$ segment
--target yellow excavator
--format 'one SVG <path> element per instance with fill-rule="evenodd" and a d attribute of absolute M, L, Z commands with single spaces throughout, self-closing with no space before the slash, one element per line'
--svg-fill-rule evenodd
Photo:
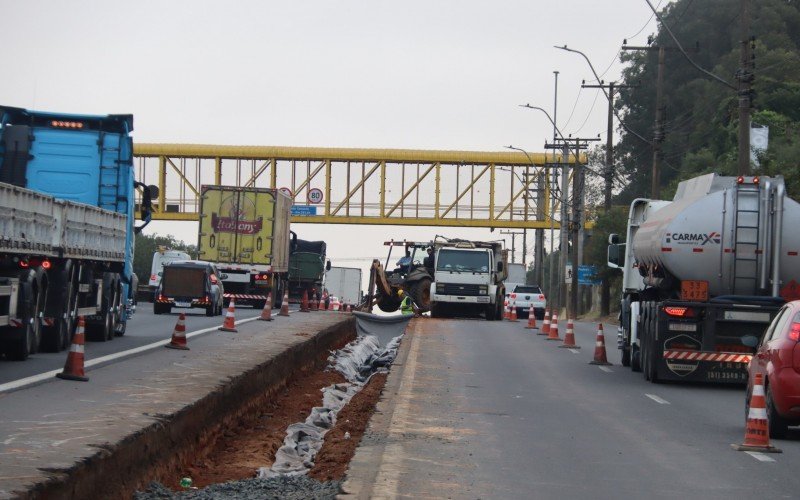
<path fill-rule="evenodd" d="M 433 269 L 426 266 L 427 249 L 433 248 L 433 242 L 399 241 L 391 240 L 383 244 L 390 248 L 384 265 L 377 259 L 373 260 L 370 270 L 370 278 L 366 296 L 360 307 L 362 311 L 371 312 L 373 305 L 377 305 L 382 312 L 393 312 L 398 310 L 401 302 L 397 292 L 401 289 L 410 296 L 421 312 L 426 312 L 430 310 L 430 286 L 433 279 Z M 402 247 L 403 253 L 391 271 L 387 271 L 393 250 L 398 247 Z"/>

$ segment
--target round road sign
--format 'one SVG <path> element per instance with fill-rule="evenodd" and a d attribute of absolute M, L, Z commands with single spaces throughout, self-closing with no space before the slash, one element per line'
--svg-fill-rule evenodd
<path fill-rule="evenodd" d="M 288 188 L 286 187 L 282 187 L 278 190 L 286 194 L 290 197 L 293 197 L 292 191 Z"/>
<path fill-rule="evenodd" d="M 317 188 L 314 188 L 308 191 L 308 202 L 317 204 L 323 201 L 323 191 Z"/>

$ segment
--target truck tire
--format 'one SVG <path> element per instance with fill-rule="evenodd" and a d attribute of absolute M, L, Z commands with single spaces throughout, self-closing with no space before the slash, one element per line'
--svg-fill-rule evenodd
<path fill-rule="evenodd" d="M 430 278 L 423 278 L 411 285 L 410 293 L 412 299 L 420 309 L 421 313 L 430 310 L 431 304 L 430 288 L 431 282 Z"/>
<path fill-rule="evenodd" d="M 645 302 L 643 305 L 643 309 L 640 336 L 640 345 L 641 357 L 642 373 L 645 380 L 650 380 L 650 350 L 649 346 L 650 342 L 650 334 L 649 330 L 650 324 L 650 302 Z"/>
<path fill-rule="evenodd" d="M 631 351 L 631 370 L 634 372 L 641 372 L 643 367 L 642 350 L 640 346 L 642 346 L 642 336 L 644 328 L 643 324 L 644 324 L 643 320 L 644 308 L 646 303 L 640 303 L 641 310 L 637 325 L 639 346 L 636 345 L 631 341 L 630 347 Z"/>
<path fill-rule="evenodd" d="M 41 283 L 39 273 L 33 270 L 23 271 L 20 277 L 20 285 L 18 299 L 21 310 L 20 318 L 24 325 L 18 329 L 17 336 L 6 343 L 4 350 L 9 359 L 16 361 L 24 361 L 32 354 L 37 353 L 41 337 L 41 322 L 39 318 L 44 306 L 44 293 L 39 293 Z"/>
<path fill-rule="evenodd" d="M 78 265 L 73 265 L 72 261 L 67 261 L 62 269 L 55 272 L 50 280 L 46 311 L 54 318 L 53 326 L 42 328 L 42 350 L 46 352 L 59 352 L 69 347 L 74 329 L 77 306 L 77 289 L 76 274 L 78 269 Z"/>
<path fill-rule="evenodd" d="M 623 367 L 630 367 L 631 365 L 631 356 L 630 347 L 623 347 L 621 350 L 621 363 Z"/>
<path fill-rule="evenodd" d="M 657 340 L 657 303 L 651 303 L 649 319 L 648 338 L 648 352 L 647 356 L 648 364 L 648 379 L 653 383 L 661 383 L 658 376 L 657 363 L 660 356 Z"/>
<path fill-rule="evenodd" d="M 103 278 L 103 290 L 101 300 L 101 308 L 98 315 L 102 318 L 98 321 L 96 320 L 86 324 L 86 335 L 88 340 L 104 342 L 113 339 L 114 333 L 114 310 L 113 310 L 116 292 L 116 285 L 113 273 L 104 273 Z"/>

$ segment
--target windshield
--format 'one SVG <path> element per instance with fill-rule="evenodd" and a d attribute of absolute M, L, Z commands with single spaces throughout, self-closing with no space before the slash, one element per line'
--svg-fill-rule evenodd
<path fill-rule="evenodd" d="M 441 271 L 470 272 L 489 272 L 489 261 L 487 252 L 443 249 L 439 252 L 436 264 L 436 269 Z"/>
<path fill-rule="evenodd" d="M 517 293 L 527 293 L 540 294 L 542 293 L 540 287 L 536 286 L 532 286 L 528 285 L 528 286 L 519 285 L 515 287 L 513 291 Z"/>

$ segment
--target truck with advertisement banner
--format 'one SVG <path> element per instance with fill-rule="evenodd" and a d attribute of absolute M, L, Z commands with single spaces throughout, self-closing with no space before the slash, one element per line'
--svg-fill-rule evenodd
<path fill-rule="evenodd" d="M 784 301 L 800 298 L 800 232 L 793 230 L 791 224 L 800 217 L 800 204 L 786 196 L 784 180 L 780 177 L 723 176 L 708 174 L 681 182 L 672 201 L 635 199 L 630 206 L 625 243 L 615 234 L 609 235 L 608 266 L 622 270 L 623 278 L 618 345 L 622 352 L 622 364 L 642 373 L 646 379 L 656 383 L 663 380 L 726 383 L 744 383 L 747 379 L 747 365 L 753 355 L 755 343 Z"/>
<path fill-rule="evenodd" d="M 133 115 L 86 115 L 43 112 L 0 106 L 0 349 L 8 359 L 22 360 L 39 351 L 57 352 L 69 347 L 79 316 L 86 318 L 86 335 L 90 340 L 107 341 L 124 334 L 135 309 L 135 297 L 138 281 L 133 271 L 134 234 L 150 222 L 152 197 L 158 196 L 156 186 L 148 187 L 134 179 L 132 138 Z M 135 189 L 141 189 L 141 215 L 145 224 L 135 227 Z"/>
<path fill-rule="evenodd" d="M 201 187 L 198 250 L 199 259 L 215 263 L 219 271 L 224 275 L 224 298 L 226 306 L 234 298 L 237 305 L 250 305 L 256 308 L 264 308 L 268 294 L 272 293 L 274 307 L 280 307 L 287 286 L 290 248 L 290 217 L 291 197 L 276 189 L 211 185 Z"/>

